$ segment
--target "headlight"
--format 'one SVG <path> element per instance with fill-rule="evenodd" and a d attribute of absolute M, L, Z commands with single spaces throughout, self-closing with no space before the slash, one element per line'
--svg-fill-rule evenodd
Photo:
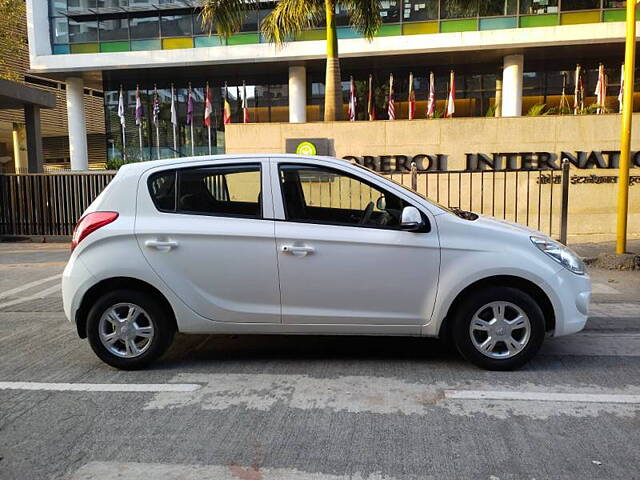
<path fill-rule="evenodd" d="M 535 246 L 554 260 L 569 270 L 576 274 L 581 275 L 585 274 L 585 266 L 581 259 L 571 250 L 563 245 L 550 239 L 542 237 L 533 236 L 529 238 Z"/>

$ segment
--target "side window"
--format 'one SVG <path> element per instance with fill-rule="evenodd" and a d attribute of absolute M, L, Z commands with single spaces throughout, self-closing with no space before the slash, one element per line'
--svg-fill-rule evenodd
<path fill-rule="evenodd" d="M 177 210 L 186 213 L 194 213 L 227 216 L 238 216 L 256 218 L 261 218 L 261 179 L 260 164 L 244 164 L 242 165 L 224 165 L 213 167 L 183 169 L 178 172 L 178 200 Z"/>
<path fill-rule="evenodd" d="M 176 174 L 175 170 L 169 170 L 156 173 L 151 176 L 148 181 L 149 192 L 153 202 L 157 209 L 163 211 L 175 211 L 176 196 L 175 181 Z"/>
<path fill-rule="evenodd" d="M 408 204 L 398 197 L 357 178 L 336 170 L 304 165 L 290 165 L 282 164 L 280 168 L 280 179 L 287 220 L 310 222 L 386 228 L 399 228 L 402 209 Z"/>

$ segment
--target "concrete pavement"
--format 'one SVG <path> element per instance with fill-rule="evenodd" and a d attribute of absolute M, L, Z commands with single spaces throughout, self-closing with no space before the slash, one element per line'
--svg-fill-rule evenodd
<path fill-rule="evenodd" d="M 108 479 L 321 479 L 505 479 L 634 478 L 640 476 L 640 282 L 639 272 L 592 272 L 595 287 L 592 314 L 585 331 L 575 336 L 548 340 L 538 358 L 518 372 L 485 372 L 469 365 L 437 341 L 417 338 L 242 336 L 179 336 L 167 355 L 149 371 L 119 372 L 101 363 L 62 315 L 58 276 L 68 255 L 67 246 L 0 245 L 0 479 Z"/>

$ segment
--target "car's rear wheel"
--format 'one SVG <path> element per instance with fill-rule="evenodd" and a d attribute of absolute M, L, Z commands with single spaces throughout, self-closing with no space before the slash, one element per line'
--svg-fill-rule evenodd
<path fill-rule="evenodd" d="M 133 290 L 117 290 L 106 294 L 100 298 L 90 310 L 87 323 L 87 332 L 90 345 L 98 357 L 106 363 L 116 368 L 127 370 L 143 368 L 161 356 L 171 344 L 175 331 L 167 312 L 163 311 L 154 297 L 146 293 Z"/>
<path fill-rule="evenodd" d="M 509 370 L 518 368 L 530 360 L 541 347 L 545 334 L 544 315 L 535 300 L 521 290 L 509 287 L 488 287 L 473 292 L 459 305 L 455 312 L 453 330 L 453 340 L 461 355 L 476 365 L 489 370 Z"/>

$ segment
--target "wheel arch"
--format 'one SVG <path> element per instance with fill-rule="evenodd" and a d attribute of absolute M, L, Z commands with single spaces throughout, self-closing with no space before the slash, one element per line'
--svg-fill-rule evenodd
<path fill-rule="evenodd" d="M 144 292 L 154 297 L 165 311 L 169 313 L 169 317 L 176 331 L 178 330 L 175 312 L 171 305 L 164 295 L 154 286 L 142 280 L 130 277 L 113 277 L 102 280 L 91 287 L 84 295 L 79 307 L 76 312 L 75 320 L 78 336 L 83 339 L 87 337 L 87 320 L 88 314 L 93 304 L 103 295 L 114 290 L 125 289 L 130 289 Z"/>
<path fill-rule="evenodd" d="M 513 275 L 495 275 L 477 280 L 467 286 L 457 294 L 449 306 L 439 328 L 438 337 L 449 339 L 452 322 L 452 317 L 459 305 L 468 293 L 474 290 L 490 286 L 494 287 L 498 286 L 516 288 L 526 293 L 532 297 L 540 307 L 544 315 L 546 332 L 550 332 L 555 329 L 556 321 L 555 311 L 551 300 L 544 290 L 533 282 L 527 279 Z"/>

